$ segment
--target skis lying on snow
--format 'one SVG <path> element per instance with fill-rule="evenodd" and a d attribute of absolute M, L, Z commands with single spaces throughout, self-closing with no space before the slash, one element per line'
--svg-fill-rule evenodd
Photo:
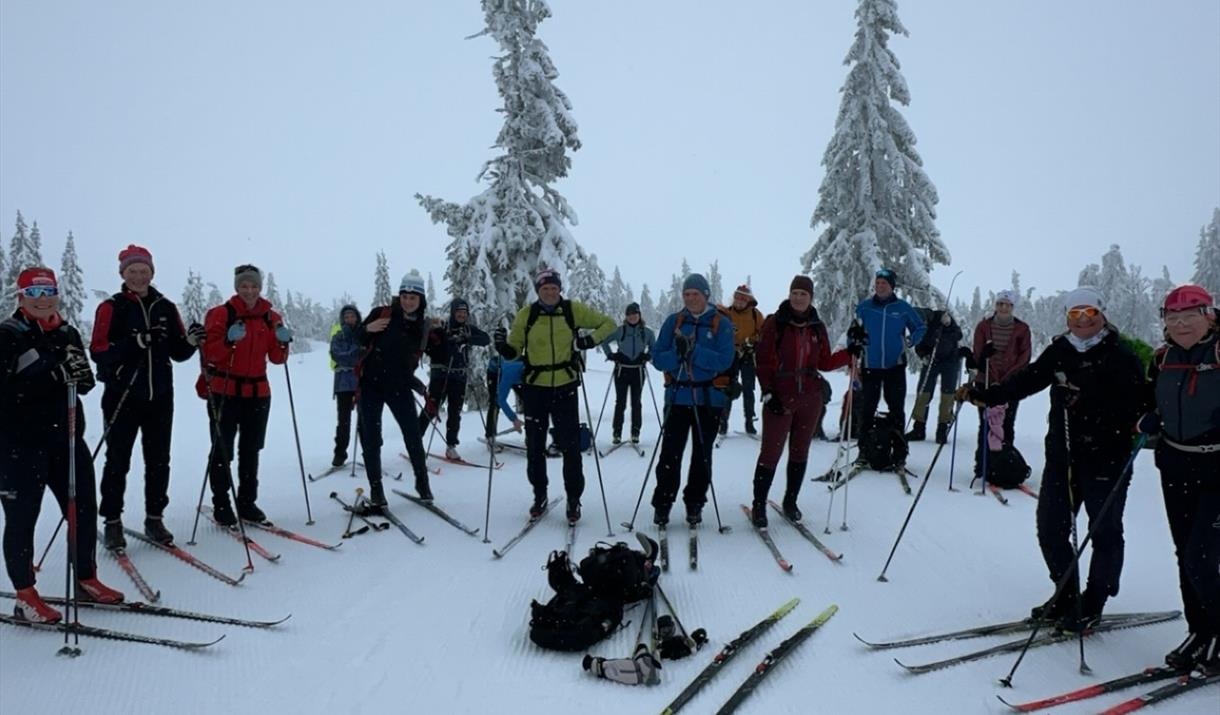
<path fill-rule="evenodd" d="M 872 649 L 892 649 L 931 644 L 954 640 L 961 640 L 994 635 L 1006 635 L 1031 630 L 1035 624 L 1029 619 L 1021 620 L 976 626 L 960 630 L 896 640 L 877 642 L 866 640 L 853 632 L 855 639 Z M 1161 612 L 1135 612 L 1102 615 L 1101 622 L 1102 626 L 1129 621 L 1142 621 L 1150 618 L 1172 620 L 1181 614 L 1177 611 L 1163 611 Z"/>
<path fill-rule="evenodd" d="M 770 505 L 785 521 L 796 529 L 799 533 L 832 561 L 840 564 L 844 555 L 838 554 L 825 545 L 801 522 L 795 522 L 788 518 L 782 507 L 773 500 L 768 500 Z"/>
<path fill-rule="evenodd" d="M 910 673 L 921 674 L 964 663 L 971 662 L 999 654 L 1019 651 L 1024 648 L 1028 639 L 1023 637 L 1006 643 L 942 660 L 918 665 L 908 665 L 895 658 L 896 663 Z M 1162 616 L 1152 616 L 1142 619 L 1135 619 L 1101 624 L 1085 632 L 1086 637 L 1097 633 L 1154 624 L 1172 620 L 1180 616 L 1180 612 L 1174 611 Z M 1080 636 L 1075 632 L 1053 631 L 1036 637 L 1030 644 L 1030 648 L 1075 640 Z"/>
<path fill-rule="evenodd" d="M 662 715 L 672 715 L 680 710 L 696 696 L 735 656 L 743 648 L 785 616 L 799 604 L 800 598 L 793 598 L 767 617 L 741 633 L 718 652 L 713 659 L 662 712 Z"/>
<path fill-rule="evenodd" d="M 243 534 L 237 526 L 226 526 L 219 523 L 215 518 L 212 509 L 201 505 L 198 510 L 214 525 L 240 542 L 244 541 L 251 551 L 270 562 L 275 563 L 281 558 L 281 555 L 272 552 L 256 542 L 253 538 Z"/>
<path fill-rule="evenodd" d="M 785 559 L 775 544 L 770 535 L 767 527 L 759 527 L 754 525 L 750 508 L 744 505 L 740 506 L 750 524 L 763 541 L 781 569 L 787 572 L 791 572 L 794 566 Z"/>
<path fill-rule="evenodd" d="M 128 556 L 125 549 L 119 549 L 107 550 L 127 576 L 128 576 L 144 598 L 151 603 L 155 603 L 160 600 L 160 592 L 153 590 Z M 99 542 L 102 540 L 99 531 Z"/>
<path fill-rule="evenodd" d="M 493 549 L 493 555 L 497 558 L 501 558 L 527 534 L 551 509 L 561 501 L 560 497 L 556 497 L 549 502 L 542 513 L 539 517 L 529 519 L 523 528 L 511 539 L 505 544 L 497 549 Z"/>
<path fill-rule="evenodd" d="M 523 454 L 527 454 L 527 449 L 524 445 L 511 442 L 505 442 L 497 439 L 494 444 L 496 453 L 507 451 L 511 451 Z M 487 444 L 486 437 L 481 436 L 477 438 L 480 443 Z"/>
<path fill-rule="evenodd" d="M 1011 703 L 997 695 L 1000 701 L 1016 712 L 1032 712 L 1064 704 L 1088 699 L 1105 694 L 1149 683 L 1157 682 L 1186 675 L 1183 671 L 1165 666 L 1159 666 L 1068 692 L 1039 700 L 1022 703 Z"/>
<path fill-rule="evenodd" d="M 441 474 L 441 467 L 430 467 L 425 464 L 425 468 L 429 473 L 436 474 Z M 399 457 L 410 463 L 411 461 L 410 456 L 406 453 L 399 453 Z M 393 479 L 401 481 L 403 476 L 403 472 L 399 472 Z M 383 476 L 387 478 L 389 475 L 383 469 Z M 487 465 L 482 465 L 485 470 Z"/>
<path fill-rule="evenodd" d="M 607 457 L 614 452 L 620 448 L 627 445 L 627 442 L 620 442 L 613 444 L 607 449 L 598 451 L 599 457 L 603 458 Z"/>
<path fill-rule="evenodd" d="M 470 462 L 464 459 L 458 458 L 456 459 L 447 457 L 443 454 L 428 452 L 428 456 L 442 461 L 451 464 L 485 470 L 488 469 L 488 465 L 481 464 Z M 498 469 L 503 467 L 504 463 L 500 462 L 496 462 L 493 468 Z"/>
<path fill-rule="evenodd" d="M 658 536 L 660 559 L 660 566 L 663 572 L 668 572 L 669 568 L 669 547 L 667 531 L 667 525 L 658 525 Z"/>
<path fill-rule="evenodd" d="M 312 474 L 308 474 L 308 480 L 312 482 L 318 481 L 322 479 L 349 468 L 349 464 L 346 463 L 343 465 L 336 466 L 332 465 L 320 472 L 316 477 Z"/>
<path fill-rule="evenodd" d="M 420 498 L 397 489 L 392 489 L 394 493 L 422 507 L 439 517 L 447 523 L 453 526 L 459 530 L 471 536 L 475 536 L 479 532 L 479 528 L 472 528 L 465 525 L 450 515 L 431 501 L 427 501 Z"/>
<path fill-rule="evenodd" d="M 221 572 L 217 569 L 199 559 L 189 552 L 173 544 L 166 545 L 148 538 L 143 534 L 124 526 L 124 532 L 129 536 L 156 548 L 167 552 L 184 562 L 222 582 L 232 586 L 238 585 L 245 577 L 245 571 L 235 579 Z"/>
<path fill-rule="evenodd" d="M 828 485 L 829 491 L 835 491 L 843 487 L 846 483 L 855 478 L 868 468 L 865 464 L 853 464 L 842 478 L 836 479 L 832 479 Z"/>
<path fill-rule="evenodd" d="M 425 538 L 417 535 L 402 522 L 388 507 L 383 506 L 381 507 L 370 507 L 370 513 L 378 514 L 387 520 L 399 530 L 410 540 L 417 544 L 423 544 Z"/>
<path fill-rule="evenodd" d="M 1123 715 L 1183 694 L 1192 690 L 1211 684 L 1220 683 L 1220 674 L 1205 675 L 1197 672 L 1179 678 L 1173 682 L 1116 705 L 1102 712 L 1101 715 Z"/>
<path fill-rule="evenodd" d="M 838 609 L 837 605 L 831 605 L 815 618 L 769 652 L 753 671 L 718 711 L 716 715 L 728 715 L 736 710 L 741 703 L 750 695 L 773 669 L 781 661 L 804 642 L 836 613 Z"/>
<path fill-rule="evenodd" d="M 326 550 L 333 551 L 339 548 L 343 544 L 327 544 L 304 535 L 282 528 L 270 522 L 259 522 L 244 520 L 245 525 L 265 531 L 274 535 Z"/>
<path fill-rule="evenodd" d="M 287 621 L 291 615 L 275 620 L 266 621 L 245 619 L 201 613 L 134 601 L 123 602 L 114 604 L 80 600 L 78 605 L 84 608 L 192 620 L 255 628 L 269 628 Z M 43 600 L 54 605 L 65 605 L 65 600 L 61 597 L 43 595 Z M 15 599 L 16 593 L 0 590 L 0 597 Z"/>
<path fill-rule="evenodd" d="M 1016 487 L 1016 488 L 1032 498 L 1037 499 L 1039 498 L 1039 493 L 1026 484 L 1022 483 Z"/>
<path fill-rule="evenodd" d="M 735 430 L 735 434 L 745 436 L 756 441 L 760 441 L 760 437 L 757 432 L 752 433 L 750 432 Z"/>
<path fill-rule="evenodd" d="M 191 642 L 151 636 L 89 626 L 82 624 L 53 624 L 32 622 L 6 615 L 0 614 L 0 622 L 34 629 L 59 633 L 65 632 L 99 638 L 149 644 L 188 650 L 196 650 L 209 647 L 224 639 L 224 635 L 210 642 Z"/>

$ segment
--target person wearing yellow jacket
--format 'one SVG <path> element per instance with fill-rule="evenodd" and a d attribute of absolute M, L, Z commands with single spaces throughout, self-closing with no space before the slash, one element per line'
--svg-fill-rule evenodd
<path fill-rule="evenodd" d="M 746 433 L 752 435 L 756 434 L 755 421 L 755 350 L 761 334 L 765 317 L 761 311 L 757 309 L 757 303 L 748 284 L 742 284 L 734 291 L 732 304 L 725 309 L 734 323 L 736 357 L 733 369 L 733 380 L 741 385 L 741 399 L 743 403 Z M 726 434 L 732 403 L 731 399 L 725 405 L 720 422 L 719 434 Z"/>
<path fill-rule="evenodd" d="M 544 267 L 534 278 L 539 299 L 517 312 L 510 331 L 498 327 L 494 334 L 495 348 L 506 359 L 521 359 L 524 364 L 522 383 L 527 452 L 527 475 L 534 492 L 534 500 L 530 510 L 530 519 L 538 519 L 546 509 L 548 487 L 546 448 L 548 425 L 554 423 L 555 443 L 563 456 L 563 477 L 567 500 L 567 518 L 572 524 L 580 519 L 580 501 L 585 485 L 580 445 L 579 412 L 579 389 L 583 365 L 579 351 L 594 348 L 618 328 L 614 320 L 580 302 L 561 298 L 562 283 L 557 271 Z M 588 335 L 578 335 L 580 329 L 593 331 Z"/>

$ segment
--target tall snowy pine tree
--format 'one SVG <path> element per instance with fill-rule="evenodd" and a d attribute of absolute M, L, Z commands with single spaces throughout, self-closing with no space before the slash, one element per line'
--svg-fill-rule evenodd
<path fill-rule="evenodd" d="M 535 36 L 538 24 L 551 15 L 548 5 L 540 0 L 482 0 L 486 26 L 477 36 L 489 35 L 498 42 L 502 54 L 495 58 L 493 73 L 502 103 L 504 122 L 494 145 L 503 152 L 486 163 L 478 178 L 490 185 L 463 205 L 420 194 L 415 195 L 434 222 L 446 224 L 451 241 L 446 250 L 449 264 L 445 274 L 450 293 L 468 299 L 477 323 L 491 329 L 534 298 L 533 275 L 540 266 L 553 267 L 570 286 L 569 272 L 578 258 L 578 248 L 566 225 L 578 222 L 574 212 L 552 184 L 567 175 L 571 162 L 566 152 L 581 148 L 568 97 L 553 82 L 558 75 L 545 44 Z"/>
<path fill-rule="evenodd" d="M 581 301 L 599 311 L 613 316 L 615 312 L 608 298 L 607 282 L 604 273 L 598 264 L 596 254 L 585 255 L 583 251 L 578 251 L 579 258 L 571 269 L 568 279 L 568 294 L 571 298 Z"/>
<path fill-rule="evenodd" d="M 276 283 L 273 273 L 269 272 L 267 274 L 264 296 L 271 304 L 274 308 L 278 309 L 282 307 L 282 304 Z"/>
<path fill-rule="evenodd" d="M 377 263 L 375 271 L 375 283 L 374 294 L 371 305 L 374 307 L 381 307 L 389 304 L 393 296 L 392 290 L 390 284 L 388 264 L 384 251 L 379 251 L 376 257 Z"/>
<path fill-rule="evenodd" d="M 889 33 L 906 34 L 893 0 L 860 0 L 856 13 L 858 28 L 844 64 L 853 65 L 841 90 L 843 96 L 834 132 L 821 161 L 826 171 L 810 226 L 826 225 L 813 247 L 802 257 L 804 269 L 813 275 L 820 314 L 834 336 L 844 331 L 858 301 L 871 293 L 875 271 L 883 266 L 897 271 L 901 290 L 917 304 L 932 305 L 939 293 L 930 288 L 928 274 L 934 264 L 949 264 L 950 256 L 935 225 L 936 190 L 922 168 L 922 160 L 915 148 L 916 137 L 892 101 L 905 106 L 911 99 L 897 59 L 888 47 Z"/>
<path fill-rule="evenodd" d="M 82 271 L 78 263 L 73 233 L 69 231 L 61 261 L 61 266 L 58 278 L 60 293 L 60 311 L 63 318 L 81 332 L 82 336 L 86 336 L 91 332 L 86 330 L 82 321 L 86 295 Z"/>
<path fill-rule="evenodd" d="M 724 305 L 723 279 L 719 269 L 718 259 L 709 266 L 709 271 L 707 276 L 709 283 L 710 300 L 713 305 Z"/>
<path fill-rule="evenodd" d="M 20 211 L 17 211 L 16 230 L 10 242 L 7 271 L 3 278 L 3 295 L 0 299 L 0 314 L 6 317 L 15 311 L 16 303 L 17 278 L 25 268 L 42 265 L 40 252 L 32 240 L 31 234 Z"/>
<path fill-rule="evenodd" d="M 208 308 L 205 297 L 201 276 L 192 270 L 188 270 L 188 277 L 180 306 L 183 319 L 189 324 L 202 322 Z"/>
<path fill-rule="evenodd" d="M 1200 237 L 1195 260 L 1195 272 L 1191 282 L 1204 287 L 1215 297 L 1220 297 L 1220 207 L 1213 211 L 1212 220 L 1209 225 L 1200 229 Z"/>

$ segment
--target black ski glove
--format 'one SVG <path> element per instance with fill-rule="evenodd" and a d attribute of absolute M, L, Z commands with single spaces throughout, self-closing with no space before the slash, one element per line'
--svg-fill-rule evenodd
<path fill-rule="evenodd" d="M 985 344 L 981 352 L 981 356 L 983 360 L 987 360 L 998 352 L 993 342 L 989 341 L 985 343 Z"/>
<path fill-rule="evenodd" d="M 678 333 L 674 338 L 674 347 L 677 355 L 680 360 L 685 361 L 690 351 L 691 345 L 690 340 L 685 335 Z"/>
<path fill-rule="evenodd" d="M 65 384 L 70 382 L 75 383 L 87 383 L 91 386 L 93 382 L 93 375 L 88 360 L 80 351 L 70 348 L 65 358 L 51 372 L 52 377 L 57 381 Z"/>
<path fill-rule="evenodd" d="M 918 357 L 925 359 L 931 355 L 933 350 L 932 346 L 922 343 L 915 347 L 915 352 Z"/>
<path fill-rule="evenodd" d="M 779 395 L 773 392 L 763 394 L 763 405 L 770 413 L 777 415 L 783 415 L 785 411 L 783 402 Z"/>
<path fill-rule="evenodd" d="M 206 329 L 200 324 L 194 321 L 187 329 L 185 338 L 189 345 L 196 347 L 206 341 Z"/>
<path fill-rule="evenodd" d="M 849 328 L 847 332 L 847 338 L 849 342 L 856 342 L 862 344 L 867 344 L 868 338 L 867 332 L 861 323 L 853 323 Z"/>
<path fill-rule="evenodd" d="M 580 335 L 575 340 L 575 347 L 580 350 L 587 350 L 595 348 L 599 343 L 590 335 Z"/>

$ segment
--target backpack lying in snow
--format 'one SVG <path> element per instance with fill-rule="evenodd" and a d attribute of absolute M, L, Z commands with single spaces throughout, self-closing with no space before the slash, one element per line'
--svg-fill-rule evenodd
<path fill-rule="evenodd" d="M 895 426 L 888 416 L 878 415 L 873 427 L 859 439 L 860 456 L 872 470 L 887 471 L 905 463 L 908 453 L 908 448 L 901 430 L 901 425 Z"/>
<path fill-rule="evenodd" d="M 621 601 L 624 605 L 648 598 L 652 593 L 655 580 L 645 565 L 647 558 L 642 552 L 633 550 L 621 541 L 613 545 L 598 543 L 579 564 L 579 572 L 584 582 L 599 594 L 613 597 Z"/>
<path fill-rule="evenodd" d="M 1002 488 L 1015 488 L 1027 480 L 1031 473 L 1031 469 L 1028 465 L 1019 451 L 1013 446 L 1006 445 L 997 451 L 990 451 L 988 455 L 987 482 Z"/>
<path fill-rule="evenodd" d="M 529 627 L 529 639 L 540 647 L 562 651 L 583 651 L 615 631 L 623 619 L 623 602 L 615 597 L 600 594 L 588 585 L 577 582 L 566 552 L 556 551 L 550 555 L 546 565 L 549 583 L 556 593 L 546 604 L 531 601 L 531 617 Z"/>

